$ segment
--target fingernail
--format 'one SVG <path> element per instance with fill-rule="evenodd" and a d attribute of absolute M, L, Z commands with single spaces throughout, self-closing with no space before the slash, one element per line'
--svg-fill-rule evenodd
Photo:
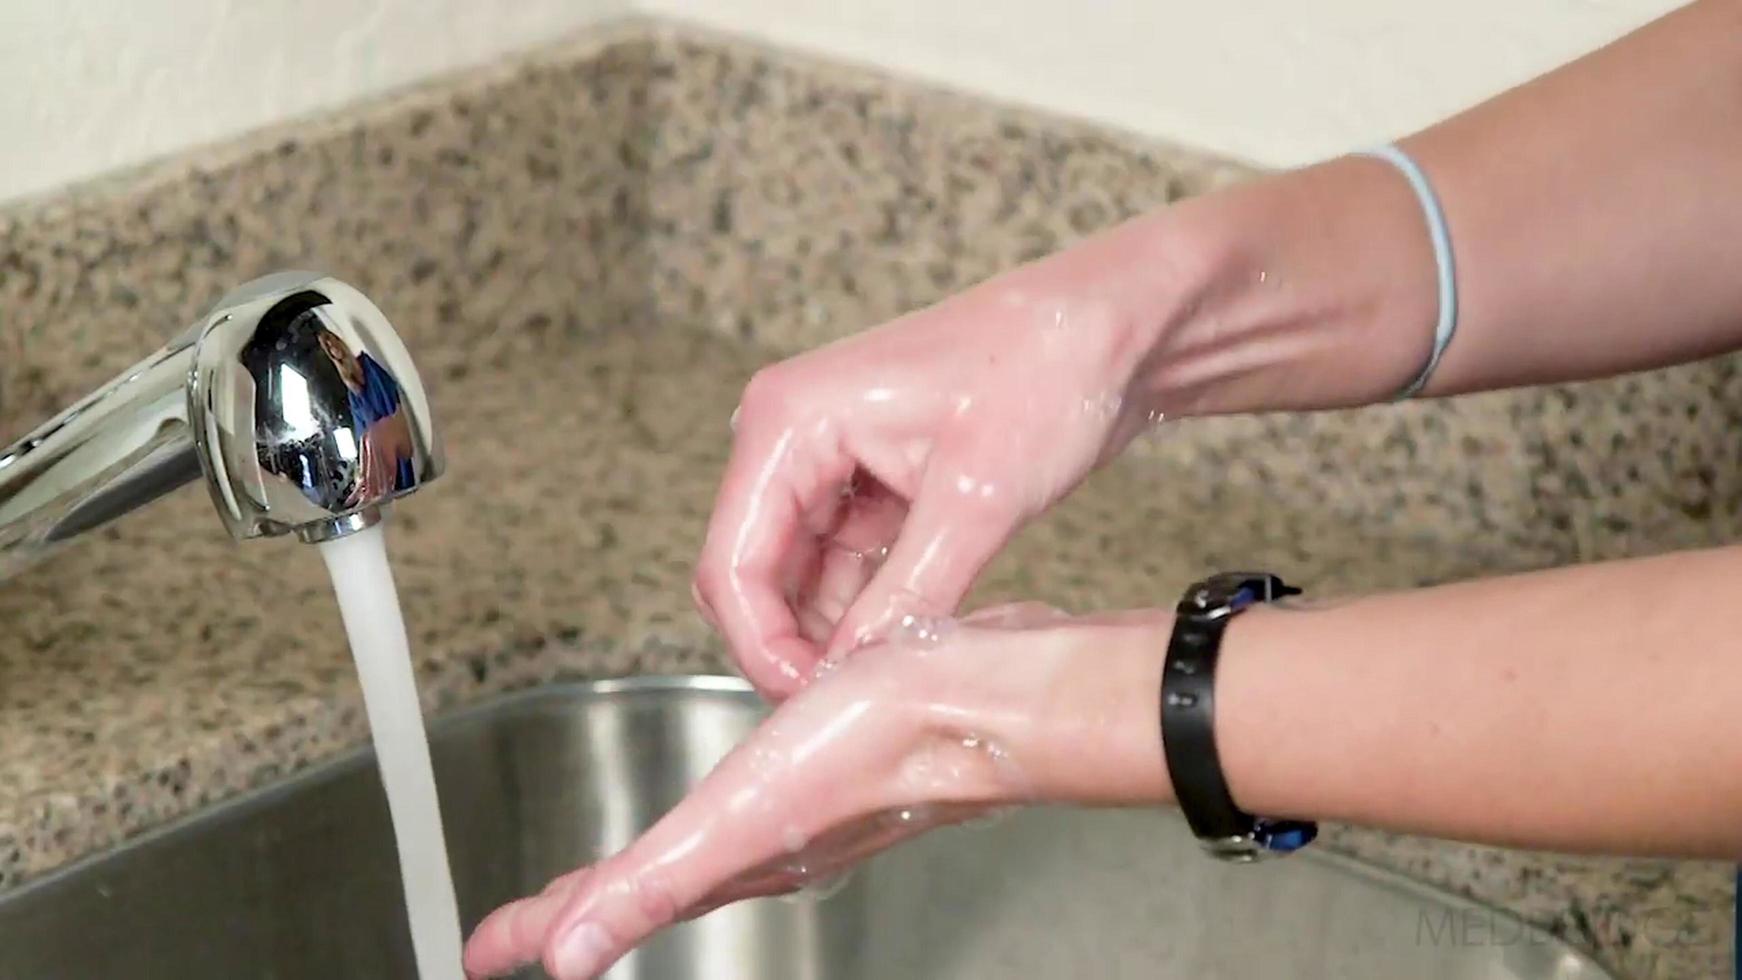
<path fill-rule="evenodd" d="M 562 980 L 579 980 L 592 977 L 604 967 L 606 958 L 612 952 L 612 943 L 609 935 L 603 927 L 597 923 L 585 922 L 572 929 L 560 942 L 557 952 L 555 965 Z"/>

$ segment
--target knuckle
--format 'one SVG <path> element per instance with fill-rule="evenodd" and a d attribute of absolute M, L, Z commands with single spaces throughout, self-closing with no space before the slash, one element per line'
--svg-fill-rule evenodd
<path fill-rule="evenodd" d="M 740 397 L 740 424 L 784 411 L 795 390 L 790 370 L 781 363 L 760 368 L 750 379 Z"/>
<path fill-rule="evenodd" d="M 670 878 L 661 873 L 646 873 L 634 879 L 631 885 L 636 908 L 646 921 L 654 925 L 662 925 L 675 921 L 679 916 L 683 904 Z"/>

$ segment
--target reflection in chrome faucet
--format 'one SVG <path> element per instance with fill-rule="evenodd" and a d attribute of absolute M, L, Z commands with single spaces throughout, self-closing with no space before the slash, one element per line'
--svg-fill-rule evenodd
<path fill-rule="evenodd" d="M 323 329 L 318 332 L 318 342 L 336 369 L 348 392 L 348 400 L 355 430 L 360 433 L 360 445 L 355 448 L 357 466 L 350 498 L 351 502 L 408 489 L 415 483 L 412 434 L 408 419 L 402 410 L 400 388 L 391 374 L 366 352 L 354 354 L 335 333 Z"/>

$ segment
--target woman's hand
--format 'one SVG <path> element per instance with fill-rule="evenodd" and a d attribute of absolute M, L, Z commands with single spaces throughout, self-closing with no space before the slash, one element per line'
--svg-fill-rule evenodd
<path fill-rule="evenodd" d="M 465 969 L 474 977 L 499 975 L 540 957 L 557 980 L 595 977 L 658 929 L 738 900 L 794 890 L 813 878 L 831 876 L 883 848 L 938 825 L 958 822 L 991 808 L 1040 801 L 1116 804 L 1164 801 L 1169 792 L 1159 739 L 1157 690 L 1170 619 L 1154 612 L 1075 620 L 1034 605 L 991 610 L 957 624 L 910 623 L 896 643 L 826 666 L 816 681 L 782 705 L 679 804 L 627 849 L 593 866 L 559 877 L 542 894 L 509 904 L 486 918 L 468 942 Z"/>
<path fill-rule="evenodd" d="M 406 413 L 403 406 L 391 415 L 378 420 L 364 431 L 361 437 L 357 465 L 357 475 L 346 503 L 353 505 L 389 496 L 398 490 L 400 463 L 413 457 L 415 450 Z"/>
<path fill-rule="evenodd" d="M 1130 231 L 1119 231 L 925 310 L 763 370 L 748 385 L 734 420 L 735 442 L 697 569 L 695 594 L 705 616 L 723 632 L 746 675 L 766 696 L 790 696 L 822 657 L 874 641 L 903 616 L 950 616 L 981 569 L 1022 524 L 1058 500 L 1139 432 L 1152 413 L 1132 388 L 1150 348 L 1145 329 L 1118 312 L 1136 305 L 1115 301 L 1114 288 L 1097 289 L 1098 252 L 1140 250 Z"/>

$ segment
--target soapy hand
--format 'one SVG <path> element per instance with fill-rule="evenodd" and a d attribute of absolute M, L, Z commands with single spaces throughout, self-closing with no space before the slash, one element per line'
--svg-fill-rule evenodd
<path fill-rule="evenodd" d="M 554 880 L 541 894 L 514 902 L 489 915 L 467 943 L 465 968 L 471 977 L 499 976 L 539 957 L 556 980 L 594 978 L 658 929 L 741 899 L 791 891 L 932 827 L 965 820 L 990 808 L 1040 801 L 1128 804 L 1162 801 L 1169 791 L 1157 731 L 1157 688 L 1169 619 L 1153 612 L 1070 619 L 1042 607 L 1013 605 L 960 621 L 910 621 L 887 646 L 823 666 L 816 680 L 782 705 L 671 811 L 623 852 Z"/>
<path fill-rule="evenodd" d="M 1140 326 L 1125 321 L 1093 280 L 1094 242 L 921 311 L 763 370 L 749 383 L 734 419 L 735 441 L 696 572 L 695 597 L 705 617 L 723 633 L 744 673 L 766 695 L 778 700 L 797 689 L 820 659 L 876 640 L 904 616 L 950 616 L 984 566 L 1022 524 L 1056 502 L 1157 416 L 1132 389 L 1149 349 Z"/>

